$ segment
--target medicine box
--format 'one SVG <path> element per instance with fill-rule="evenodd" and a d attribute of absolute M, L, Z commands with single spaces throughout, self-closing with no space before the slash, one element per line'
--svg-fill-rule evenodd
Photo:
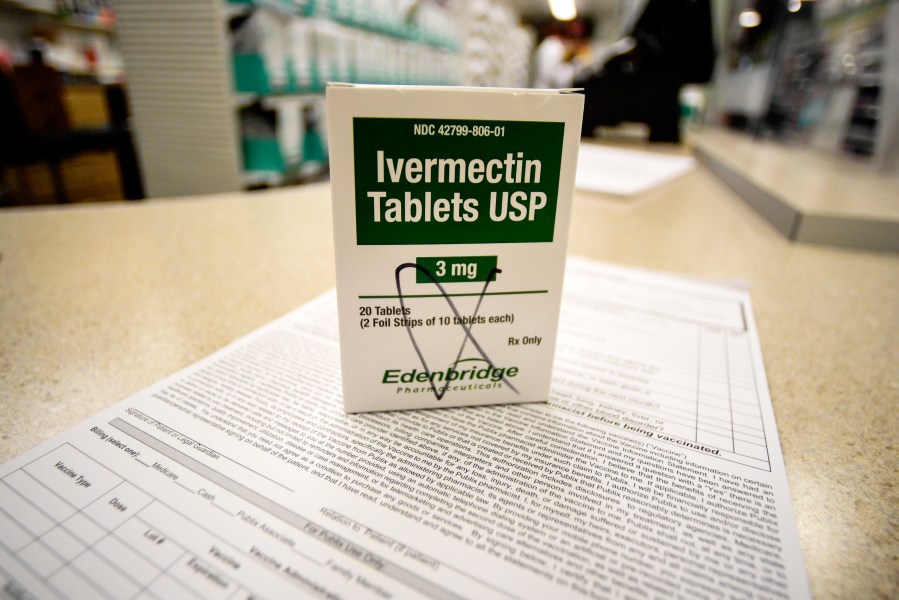
<path fill-rule="evenodd" d="M 547 401 L 555 347 L 583 101 L 581 94 L 550 90 L 331 84 L 327 94 L 344 410 L 351 412 Z"/>

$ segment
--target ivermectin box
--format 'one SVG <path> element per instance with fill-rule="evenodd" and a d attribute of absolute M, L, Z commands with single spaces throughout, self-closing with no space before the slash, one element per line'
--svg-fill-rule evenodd
<path fill-rule="evenodd" d="M 547 401 L 549 392 L 557 330 L 583 101 L 583 95 L 547 90 L 330 84 L 327 94 L 344 410 L 351 412 Z"/>

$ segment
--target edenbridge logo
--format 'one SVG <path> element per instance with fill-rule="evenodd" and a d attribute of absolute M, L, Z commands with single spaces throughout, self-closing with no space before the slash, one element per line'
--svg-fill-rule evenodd
<path fill-rule="evenodd" d="M 435 371 L 413 368 L 412 370 L 390 369 L 385 370 L 382 379 L 382 384 L 402 385 L 398 385 L 397 394 L 408 393 L 430 392 L 437 388 L 450 389 L 457 391 L 492 389 L 502 387 L 503 382 L 518 375 L 520 369 L 516 366 L 508 367 L 497 367 L 485 359 L 477 358 L 458 360 L 444 370 Z M 409 384 L 428 384 L 421 387 L 409 387 Z"/>

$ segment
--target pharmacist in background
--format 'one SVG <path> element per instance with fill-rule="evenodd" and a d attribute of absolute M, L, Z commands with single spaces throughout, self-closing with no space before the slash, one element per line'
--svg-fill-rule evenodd
<path fill-rule="evenodd" d="M 572 87 L 575 74 L 575 67 L 572 60 L 574 52 L 573 41 L 563 35 L 562 26 L 557 22 L 550 22 L 545 27 L 544 38 L 538 45 L 535 51 L 534 58 L 535 75 L 533 87 L 540 89 L 555 89 Z"/>

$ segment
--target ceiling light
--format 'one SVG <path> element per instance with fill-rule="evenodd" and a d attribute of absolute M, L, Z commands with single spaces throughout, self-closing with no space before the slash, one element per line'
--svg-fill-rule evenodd
<path fill-rule="evenodd" d="M 752 28 L 758 26 L 761 22 L 761 17 L 760 13 L 752 9 L 748 9 L 743 11 L 739 14 L 738 21 L 741 27 L 748 28 Z"/>
<path fill-rule="evenodd" d="M 574 0 L 549 0 L 551 14 L 556 20 L 563 21 L 568 21 L 574 19 L 577 15 L 577 11 Z"/>

